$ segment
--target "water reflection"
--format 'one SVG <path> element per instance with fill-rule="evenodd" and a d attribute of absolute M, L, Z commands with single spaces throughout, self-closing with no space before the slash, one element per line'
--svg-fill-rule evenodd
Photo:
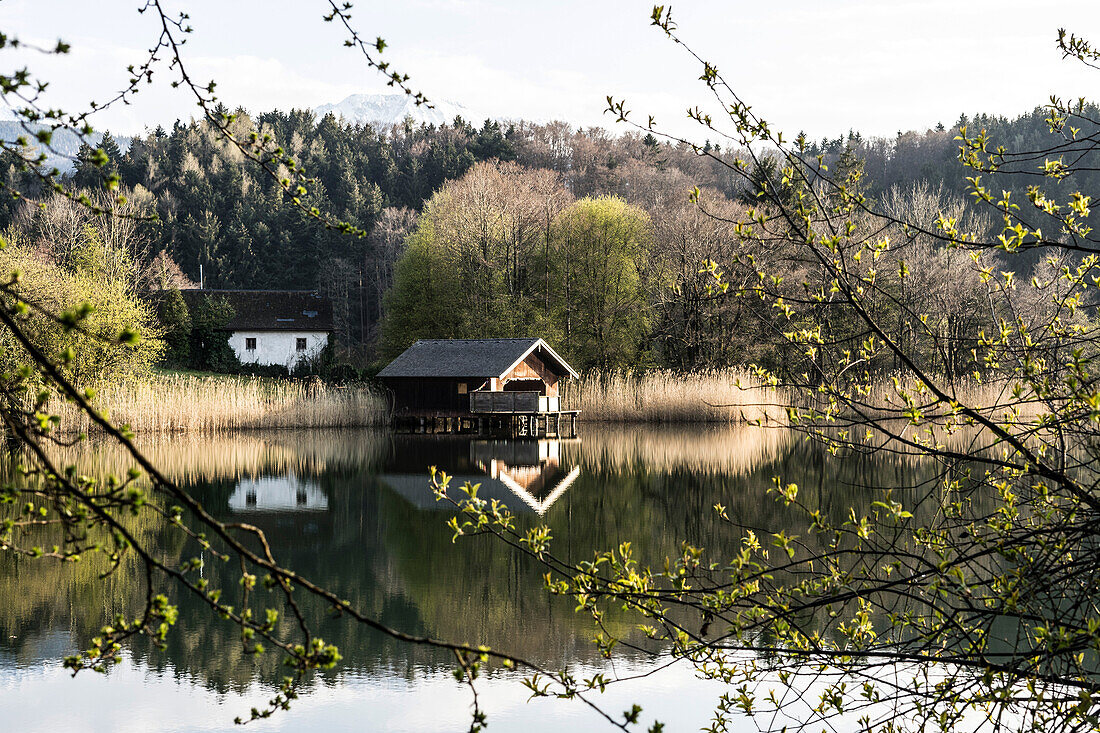
<path fill-rule="evenodd" d="M 850 506 L 870 503 L 869 485 L 915 490 L 936 480 L 935 474 L 905 455 L 838 460 L 780 430 L 724 426 L 720 428 L 587 429 L 580 440 L 515 442 L 395 435 L 377 431 L 329 431 L 254 433 L 215 437 L 178 436 L 146 439 L 141 447 L 219 519 L 248 522 L 265 530 L 277 560 L 328 588 L 386 624 L 408 632 L 500 647 L 550 666 L 604 664 L 590 643 L 592 628 L 564 599 L 550 599 L 542 590 L 542 568 L 485 537 L 454 542 L 426 480 L 430 465 L 449 472 L 456 482 L 480 483 L 482 497 L 500 499 L 517 513 L 517 530 L 544 522 L 552 528 L 555 552 L 568 560 L 589 559 L 593 552 L 631 539 L 637 557 L 656 565 L 686 540 L 721 556 L 735 551 L 741 530 L 718 520 L 712 508 L 719 501 L 740 524 L 769 531 L 789 528 L 794 518 L 764 494 L 774 475 L 800 484 L 804 499 L 842 520 Z M 142 577 L 127 563 L 104 583 L 92 563 L 69 567 L 0 556 L 0 692 L 18 689 L 20 696 L 38 694 L 32 669 L 56 669 L 60 657 L 88 639 L 117 612 L 132 612 L 142 596 Z M 266 686 L 283 674 L 277 656 L 244 656 L 234 627 L 212 618 L 189 597 L 179 597 L 181 619 L 164 652 L 140 644 L 129 650 L 129 672 L 109 682 L 138 690 L 153 678 L 175 680 L 159 697 L 181 703 L 196 685 L 221 695 L 225 722 L 266 696 Z M 327 618 L 323 607 L 305 602 L 325 639 L 338 644 L 346 661 L 339 670 L 315 681 L 316 690 L 338 690 L 351 683 L 400 708 L 407 690 L 393 680 L 413 686 L 430 679 L 444 680 L 453 660 L 440 652 L 396 643 L 361 626 Z M 148 520 L 134 530 L 169 562 L 198 555 L 195 544 L 167 526 Z M 71 456 L 83 473 L 122 473 L 132 463 L 114 446 L 92 445 Z M 203 572 L 212 585 L 236 592 L 237 570 L 209 561 Z M 386 729 L 385 722 L 364 723 L 363 710 L 349 704 L 346 720 L 325 722 L 330 729 Z M 605 622 L 612 632 L 639 641 L 634 618 L 609 614 Z M 519 706 L 510 720 L 529 729 L 543 713 Z M 654 663 L 640 652 L 622 660 L 636 670 Z M 433 727 L 460 729 L 464 721 L 447 717 Z M 0 719 L 9 711 L 0 699 Z"/>
<path fill-rule="evenodd" d="M 303 480 L 292 474 L 282 476 L 270 476 L 255 478 L 241 478 L 228 500 L 228 508 L 232 513 L 281 512 L 322 512 L 328 509 L 327 497 L 316 482 Z"/>
<path fill-rule="evenodd" d="M 453 510 L 453 504 L 437 501 L 433 495 L 425 491 L 425 457 L 437 460 L 432 465 L 451 476 L 447 496 L 456 500 L 463 497 L 463 484 L 477 485 L 479 498 L 501 501 L 514 512 L 532 511 L 541 516 L 567 491 L 581 473 L 581 465 L 562 463 L 562 447 L 578 445 L 580 440 L 464 440 L 460 438 L 438 438 L 423 436 L 401 436 L 394 443 L 389 465 L 409 470 L 404 473 L 385 473 L 378 476 L 380 483 L 392 490 L 420 509 Z"/>

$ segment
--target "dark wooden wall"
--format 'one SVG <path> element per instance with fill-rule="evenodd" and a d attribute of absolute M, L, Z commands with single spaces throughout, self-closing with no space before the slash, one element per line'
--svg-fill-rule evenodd
<path fill-rule="evenodd" d="M 392 395 L 394 413 L 398 415 L 423 413 L 440 414 L 450 413 L 466 415 L 469 411 L 469 394 L 459 394 L 459 383 L 465 383 L 468 391 L 473 391 L 487 381 L 483 378 L 469 377 L 471 378 L 390 378 L 382 380 Z"/>

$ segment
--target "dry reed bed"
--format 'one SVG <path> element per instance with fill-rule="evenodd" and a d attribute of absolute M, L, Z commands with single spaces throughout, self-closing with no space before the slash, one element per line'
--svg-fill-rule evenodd
<path fill-rule="evenodd" d="M 686 471 L 699 475 L 745 475 L 784 456 L 799 438 L 789 430 L 744 424 L 708 424 L 673 428 L 643 427 L 627 430 L 619 426 L 593 425 L 584 431 L 580 440 L 563 448 L 566 457 L 592 471 L 614 473 L 641 467 L 658 472 Z"/>
<path fill-rule="evenodd" d="M 117 424 L 127 424 L 137 433 L 224 432 L 237 430 L 380 426 L 388 424 L 387 400 L 382 393 L 367 386 L 336 387 L 317 380 L 283 380 L 248 377 L 168 376 L 105 385 L 99 389 L 95 404 Z M 793 397 L 785 391 L 768 389 L 744 370 L 725 369 L 683 373 L 663 369 L 637 374 L 621 372 L 589 372 L 580 379 L 562 383 L 563 405 L 581 411 L 579 419 L 586 422 L 629 423 L 740 423 L 760 420 L 772 425 L 786 425 L 785 404 Z M 1005 384 L 968 382 L 956 388 L 956 396 L 965 404 L 979 406 L 1002 418 L 1005 405 L 1014 402 Z M 866 399 L 873 417 L 895 416 L 904 404 L 888 378 L 875 383 Z M 61 416 L 64 433 L 91 432 L 89 418 L 70 404 L 56 404 L 51 407 Z M 1019 405 L 1026 418 L 1042 411 L 1037 404 L 1025 402 Z"/>
<path fill-rule="evenodd" d="M 762 420 L 783 424 L 786 419 L 782 397 L 763 386 L 746 371 L 733 369 L 684 372 L 657 370 L 638 374 L 619 372 L 588 372 L 581 379 L 563 383 L 563 404 L 569 408 L 581 410 L 579 420 L 593 422 L 744 422 Z"/>
<path fill-rule="evenodd" d="M 360 467 L 379 465 L 389 453 L 390 445 L 388 434 L 380 430 L 313 429 L 300 431 L 282 430 L 268 432 L 246 431 L 218 435 L 207 432 L 177 433 L 147 433 L 136 437 L 136 446 L 168 478 L 183 483 L 218 480 L 238 480 L 244 477 L 287 474 L 316 475 L 339 465 Z M 82 473 L 95 476 L 119 475 L 135 463 L 123 447 L 114 441 L 93 438 L 70 448 L 52 447 L 55 459 L 66 465 L 73 464 Z"/>
<path fill-rule="evenodd" d="M 1015 411 L 1021 420 L 1031 419 L 1047 412 L 1048 408 L 1045 404 L 1025 396 L 1013 397 L 1013 383 L 1006 380 L 988 380 L 980 382 L 968 377 L 954 383 L 943 377 L 933 377 L 933 381 L 952 399 L 998 421 L 1008 419 L 1010 411 Z M 881 377 L 871 384 L 866 394 L 856 397 L 862 405 L 859 411 L 861 415 L 871 418 L 895 418 L 904 416 L 908 406 L 902 392 L 908 395 L 921 410 L 923 418 L 939 418 L 951 411 L 949 405 L 938 401 L 930 391 L 919 392 L 913 385 L 911 378 L 899 378 L 897 384 L 890 377 Z M 807 393 L 802 393 L 804 406 L 815 406 L 821 409 L 824 405 L 813 405 L 812 399 L 806 400 Z M 850 416 L 855 414 L 854 409 L 841 413 Z"/>
<path fill-rule="evenodd" d="M 135 433 L 165 433 L 195 431 L 218 432 L 237 430 L 371 426 L 385 424 L 388 416 L 385 398 L 367 386 L 335 387 L 317 380 L 293 381 L 246 377 L 158 376 L 142 380 L 104 385 L 99 389 L 94 403 L 117 425 L 128 424 Z M 62 419 L 61 427 L 64 432 L 89 432 L 92 427 L 88 416 L 70 404 L 51 406 Z"/>
<path fill-rule="evenodd" d="M 322 430 L 223 433 L 151 433 L 138 436 L 136 446 L 169 478 L 184 483 L 282 474 L 315 475 L 340 465 L 361 469 L 382 468 L 391 450 L 391 435 L 385 430 Z M 785 455 L 798 438 L 788 430 L 741 424 L 703 424 L 668 427 L 649 425 L 632 428 L 610 425 L 591 425 L 578 441 L 565 441 L 561 449 L 566 462 L 582 466 L 585 471 L 614 473 L 641 468 L 657 472 L 685 471 L 708 475 L 744 475 Z M 79 472 L 97 476 L 122 473 L 134 463 L 123 447 L 110 440 L 93 438 L 70 448 L 54 447 L 55 458 L 64 465 L 74 464 Z"/>

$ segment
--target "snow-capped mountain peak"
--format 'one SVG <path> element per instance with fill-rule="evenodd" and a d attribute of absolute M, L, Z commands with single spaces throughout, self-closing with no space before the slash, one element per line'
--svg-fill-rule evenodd
<path fill-rule="evenodd" d="M 452 122 L 457 115 L 470 123 L 478 127 L 483 119 L 464 106 L 444 100 L 431 100 L 432 108 L 425 105 L 417 106 L 413 97 L 405 94 L 353 94 L 336 104 L 326 104 L 316 107 L 314 111 L 319 117 L 331 112 L 349 122 L 368 123 L 383 127 L 400 123 L 407 117 L 411 117 L 416 124 L 424 123 L 438 125 Z"/>

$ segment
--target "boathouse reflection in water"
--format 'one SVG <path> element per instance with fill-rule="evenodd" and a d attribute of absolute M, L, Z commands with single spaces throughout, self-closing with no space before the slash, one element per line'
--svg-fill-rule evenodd
<path fill-rule="evenodd" d="M 458 501 L 464 496 L 461 488 L 466 482 L 479 485 L 478 496 L 488 500 L 497 499 L 515 512 L 532 511 L 542 516 L 568 489 L 581 474 L 580 465 L 568 465 L 562 458 L 562 446 L 579 444 L 579 439 L 565 440 L 464 440 L 460 439 L 401 437 L 395 443 L 391 471 L 380 475 L 378 480 L 418 508 L 454 509 L 449 503 L 438 502 L 429 490 L 424 468 L 425 458 L 431 456 L 439 460 L 432 465 L 451 476 L 447 496 Z M 399 470 L 406 466 L 416 467 L 411 471 Z"/>

